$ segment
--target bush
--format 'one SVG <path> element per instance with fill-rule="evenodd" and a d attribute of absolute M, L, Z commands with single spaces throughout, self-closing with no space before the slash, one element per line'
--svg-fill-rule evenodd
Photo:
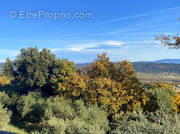
<path fill-rule="evenodd" d="M 31 123 L 39 122 L 41 121 L 43 116 L 44 116 L 44 112 L 45 108 L 44 110 L 45 105 L 44 104 L 45 100 L 42 97 L 40 93 L 36 92 L 31 92 L 27 95 L 23 95 L 18 101 L 17 107 L 16 107 L 18 111 L 22 118 L 26 120 L 26 121 L 33 122 Z"/>
<path fill-rule="evenodd" d="M 0 92 L 0 103 L 6 106 L 11 104 L 12 103 L 10 97 L 4 92 Z"/>
<path fill-rule="evenodd" d="M 45 113 L 44 117 L 46 121 L 47 120 L 51 118 L 53 116 L 57 118 L 64 119 L 64 120 L 69 119 L 71 119 L 75 117 L 74 113 L 74 109 L 72 108 L 70 104 L 71 102 L 68 100 L 66 100 L 62 97 L 58 97 L 58 96 L 56 97 L 52 97 L 48 99 L 47 100 L 45 105 L 46 105 L 45 109 Z"/>
<path fill-rule="evenodd" d="M 151 112 L 158 110 L 163 109 L 166 111 L 174 111 L 179 113 L 180 111 L 180 96 L 174 89 L 171 85 L 162 83 L 158 83 L 154 84 L 149 84 L 149 88 L 150 87 L 152 88 L 146 89 L 146 92 L 149 99 L 146 104 L 145 106 L 145 110 L 147 110 Z"/>
<path fill-rule="evenodd" d="M 65 130 L 67 126 L 67 122 L 62 119 L 59 119 L 55 117 L 51 117 L 49 120 L 45 121 L 43 125 L 44 125 L 44 126 L 41 132 L 43 134 L 64 134 L 65 132 Z"/>
<path fill-rule="evenodd" d="M 59 96 L 47 98 L 47 99 L 42 98 L 41 94 L 37 92 L 30 92 L 30 93 L 21 97 L 18 102 L 17 109 L 22 119 L 28 123 L 38 124 L 38 128 L 35 130 L 42 130 L 39 132 L 45 134 L 72 133 L 89 133 L 98 132 L 105 133 L 110 130 L 109 129 L 109 123 L 108 121 L 106 112 L 102 110 L 98 107 L 94 105 L 92 106 L 85 105 L 83 101 L 78 100 L 74 101 L 69 100 Z M 34 132 L 32 133 L 36 133 L 38 132 Z"/>
<path fill-rule="evenodd" d="M 114 126 L 114 130 L 111 131 L 111 134 L 139 134 L 143 133 L 148 134 L 170 134 L 168 133 L 174 134 L 178 134 L 180 129 L 179 124 L 180 126 L 180 117 L 179 119 L 178 115 L 172 115 L 159 111 L 155 114 L 150 113 L 148 114 L 144 114 L 141 109 L 140 111 L 135 111 L 132 113 L 128 113 L 123 116 Z"/>
<path fill-rule="evenodd" d="M 47 105 L 44 119 L 41 133 L 56 134 L 67 133 L 74 134 L 78 133 L 81 134 L 88 133 L 86 134 L 93 133 L 102 133 L 102 134 L 106 133 L 109 129 L 109 124 L 107 118 L 106 112 L 102 111 L 102 110 L 95 106 L 85 106 L 85 105 L 82 101 L 78 101 L 72 102 L 59 97 L 55 97 L 47 100 Z"/>
<path fill-rule="evenodd" d="M 173 111 L 173 108 L 175 104 L 173 100 L 173 99 L 175 92 L 171 89 L 168 88 L 164 89 L 166 88 L 162 88 L 158 87 L 160 88 L 152 88 L 148 90 L 147 91 L 147 95 L 148 93 L 149 100 L 146 104 L 145 106 L 145 110 L 146 110 L 150 112 L 154 112 L 158 110 L 162 111 L 171 112 Z"/>
<path fill-rule="evenodd" d="M 0 128 L 3 128 L 4 127 L 10 122 L 11 112 L 10 112 L 5 108 L 3 108 L 3 106 L 0 102 Z"/>
<path fill-rule="evenodd" d="M 174 106 L 174 110 L 179 113 L 180 113 L 180 95 L 177 93 L 175 93 L 173 100 L 175 104 Z"/>

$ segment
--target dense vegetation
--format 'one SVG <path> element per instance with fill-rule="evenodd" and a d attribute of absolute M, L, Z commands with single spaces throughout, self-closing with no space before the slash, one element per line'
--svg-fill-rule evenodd
<path fill-rule="evenodd" d="M 108 133 L 113 134 L 124 134 L 155 133 L 159 134 L 166 133 L 178 134 L 180 129 L 180 97 L 170 85 L 159 83 L 144 85 L 137 79 L 136 74 L 131 63 L 127 61 L 112 63 L 105 53 L 99 55 L 93 63 L 83 68 L 76 68 L 75 64 L 65 59 L 57 59 L 47 48 L 40 51 L 36 48 L 29 48 L 27 49 L 22 49 L 21 52 L 14 61 L 7 59 L 0 77 L 0 129 L 20 133 L 29 133 L 36 134 L 40 133 L 45 134 L 104 134 Z"/>

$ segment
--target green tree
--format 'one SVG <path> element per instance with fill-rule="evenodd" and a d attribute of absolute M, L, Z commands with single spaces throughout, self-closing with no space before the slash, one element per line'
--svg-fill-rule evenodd
<path fill-rule="evenodd" d="M 26 93 L 31 90 L 32 91 L 36 90 L 40 91 L 44 91 L 51 94 L 53 93 L 53 91 L 54 79 L 58 82 L 60 82 L 64 81 L 65 77 L 70 76 L 72 72 L 76 70 L 74 63 L 66 60 L 63 60 L 57 59 L 55 55 L 51 53 L 51 51 L 47 49 L 42 49 L 44 50 L 40 51 L 36 48 L 30 48 L 26 49 L 22 49 L 21 52 L 16 58 L 13 63 L 13 65 L 7 60 L 4 70 L 8 70 L 13 69 L 12 73 L 14 80 L 14 82 L 18 87 L 22 93 Z"/>
<path fill-rule="evenodd" d="M 12 61 L 8 58 L 7 58 L 4 66 L 3 67 L 3 74 L 7 76 L 12 77 L 13 73 L 13 65 Z"/>

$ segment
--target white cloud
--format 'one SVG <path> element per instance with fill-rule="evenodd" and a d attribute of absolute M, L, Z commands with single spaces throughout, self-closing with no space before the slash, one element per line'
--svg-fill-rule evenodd
<path fill-rule="evenodd" d="M 115 41 L 111 40 L 109 41 L 105 41 L 104 44 L 106 45 L 110 45 L 119 46 L 123 44 L 123 42 L 121 41 Z"/>
<path fill-rule="evenodd" d="M 67 48 L 67 50 L 74 51 L 81 51 L 87 48 L 85 47 L 70 47 L 72 48 Z"/>
<path fill-rule="evenodd" d="M 61 48 L 53 48 L 49 50 L 53 51 L 51 52 L 55 52 L 60 51 L 65 49 Z"/>
<path fill-rule="evenodd" d="M 111 46 L 118 46 L 123 45 L 123 42 L 121 41 L 112 40 L 108 40 L 106 41 L 99 41 L 88 43 L 81 43 L 72 45 L 72 47 L 64 48 L 51 48 L 50 50 L 55 53 L 56 53 L 60 51 L 68 51 L 77 52 L 92 51 L 88 49 L 91 49 L 93 48 L 92 52 L 93 50 L 94 52 L 96 48 L 98 50 L 101 48 L 99 47 L 108 46 L 106 47 Z"/>

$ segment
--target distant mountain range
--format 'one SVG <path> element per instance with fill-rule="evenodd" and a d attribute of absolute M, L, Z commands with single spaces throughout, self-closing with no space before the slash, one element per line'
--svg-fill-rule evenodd
<path fill-rule="evenodd" d="M 154 61 L 154 63 L 169 63 L 180 64 L 180 59 L 164 59 L 160 60 Z"/>
<path fill-rule="evenodd" d="M 136 72 L 149 73 L 176 73 L 180 74 L 180 59 L 163 59 L 161 60 L 154 61 L 148 62 L 132 62 L 133 68 L 134 68 Z M 75 65 L 79 68 L 81 68 L 85 66 L 90 65 L 90 63 L 79 63 L 81 64 L 77 64 Z M 2 65 L 3 67 L 4 63 L 0 63 L 0 70 L 2 70 Z"/>
<path fill-rule="evenodd" d="M 133 68 L 134 68 L 136 72 L 145 73 L 160 73 L 158 74 L 163 73 L 175 73 L 180 74 L 180 59 L 162 59 L 164 60 L 160 60 L 148 62 L 132 62 Z M 82 63 L 80 64 L 76 64 L 77 67 L 81 68 L 85 66 L 90 65 L 90 63 Z"/>

